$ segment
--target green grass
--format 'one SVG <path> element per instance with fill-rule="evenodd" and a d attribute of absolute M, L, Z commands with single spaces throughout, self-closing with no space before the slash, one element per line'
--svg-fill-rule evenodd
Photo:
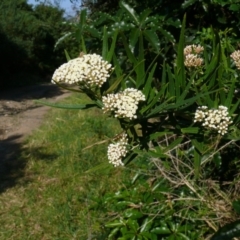
<path fill-rule="evenodd" d="M 30 239 L 35 240 L 39 239 L 44 240 L 95 239 L 94 234 L 99 232 L 106 219 L 101 219 L 104 209 L 94 209 L 95 203 L 101 201 L 101 197 L 107 191 L 115 191 L 121 183 L 120 181 L 122 172 L 120 168 L 115 169 L 108 164 L 106 155 L 108 143 L 93 145 L 95 143 L 105 140 L 114 136 L 120 129 L 117 122 L 113 119 L 109 119 L 106 115 L 101 115 L 101 111 L 95 109 L 83 111 L 56 109 L 51 109 L 42 127 L 36 130 L 33 135 L 29 137 L 22 149 L 19 157 L 19 161 L 26 161 L 26 165 L 24 169 L 24 176 L 17 183 L 14 187 L 8 189 L 0 195 L 0 239 L 8 239 L 21 240 Z M 87 100 L 81 96 L 74 94 L 64 102 L 82 103 Z M 86 173 L 86 171 L 102 163 L 107 164 L 100 170 Z M 84 150 L 87 146 L 93 146 Z"/>

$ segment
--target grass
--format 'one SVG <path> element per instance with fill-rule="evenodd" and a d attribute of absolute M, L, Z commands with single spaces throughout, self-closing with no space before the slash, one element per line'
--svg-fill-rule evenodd
<path fill-rule="evenodd" d="M 121 183 L 120 181 L 121 169 L 111 167 L 106 158 L 107 143 L 94 145 L 90 148 L 83 150 L 87 147 L 97 142 L 105 140 L 114 136 L 120 129 L 116 121 L 103 115 L 96 109 L 83 111 L 56 109 L 51 109 L 42 127 L 36 130 L 27 140 L 21 151 L 18 161 L 26 161 L 26 165 L 24 169 L 24 176 L 20 179 L 14 187 L 8 189 L 0 195 L 0 239 L 18 240 L 32 239 L 51 240 L 56 239 L 60 240 L 79 239 L 95 239 L 94 234 L 101 231 L 104 221 L 101 214 L 104 209 L 95 209 L 91 211 L 96 201 L 101 201 L 101 196 L 107 191 L 115 191 Z M 74 94 L 65 102 L 79 102 L 84 103 L 86 100 L 82 96 Z M 85 171 L 105 162 L 105 167 L 98 171 L 87 173 Z"/>

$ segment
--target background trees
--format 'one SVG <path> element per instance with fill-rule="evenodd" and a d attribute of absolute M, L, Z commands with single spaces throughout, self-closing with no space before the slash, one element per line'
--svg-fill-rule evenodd
<path fill-rule="evenodd" d="M 55 67 L 65 60 L 63 48 L 59 48 L 55 53 L 54 48 L 55 43 L 60 36 L 62 29 L 61 23 L 64 20 L 63 15 L 64 11 L 52 6 L 41 4 L 34 8 L 28 4 L 26 0 L 2 0 L 0 4 L 0 33 L 1 39 L 0 52 L 2 57 L 0 61 L 0 68 L 2 75 L 0 83 L 1 88 L 5 87 L 22 85 L 28 83 L 38 81 L 45 77 L 54 70 Z"/>

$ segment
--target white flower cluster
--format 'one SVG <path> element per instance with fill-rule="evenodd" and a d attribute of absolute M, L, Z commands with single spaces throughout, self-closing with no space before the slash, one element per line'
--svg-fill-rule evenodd
<path fill-rule="evenodd" d="M 236 50 L 238 51 L 234 51 L 230 56 L 234 61 L 234 62 L 238 69 L 240 69 L 240 50 Z"/>
<path fill-rule="evenodd" d="M 184 64 L 187 67 L 197 67 L 202 65 L 203 61 L 203 59 L 198 56 L 198 55 L 202 53 L 204 49 L 202 46 L 198 45 L 189 45 L 185 47 L 184 50 L 185 59 Z"/>
<path fill-rule="evenodd" d="M 138 104 L 140 101 L 144 101 L 146 100 L 144 94 L 140 91 L 136 89 L 132 88 L 128 88 L 121 92 L 114 94 L 108 94 L 107 96 L 103 96 L 102 101 L 104 105 L 103 109 L 104 113 L 109 112 L 114 112 L 115 116 L 115 117 L 122 118 L 128 118 L 130 119 L 137 118 L 136 112 L 138 108 Z"/>
<path fill-rule="evenodd" d="M 62 65 L 57 69 L 55 71 L 52 78 L 52 83 L 59 82 L 64 82 L 70 84 L 80 83 L 84 84 L 88 86 L 96 86 L 101 87 L 104 82 L 106 82 L 107 78 L 109 77 L 112 70 L 111 64 L 103 60 L 101 56 L 96 54 L 87 54 L 77 58 L 73 59 L 66 63 Z"/>
<path fill-rule="evenodd" d="M 215 130 L 219 133 L 223 135 L 227 133 L 228 127 L 232 122 L 230 117 L 228 115 L 228 108 L 224 106 L 219 106 L 218 109 L 208 109 L 207 106 L 200 106 L 202 107 L 198 107 L 197 111 L 195 113 L 194 122 L 203 122 L 202 126 Z"/>
<path fill-rule="evenodd" d="M 192 44 L 194 45 L 189 45 L 184 48 L 184 54 L 185 56 L 189 54 L 197 54 L 197 55 L 203 52 L 204 51 L 204 47 L 203 47 L 199 45 L 196 45 Z"/>
<path fill-rule="evenodd" d="M 110 144 L 108 147 L 108 149 L 107 153 L 109 162 L 115 166 L 116 167 L 121 165 L 123 166 L 122 158 L 126 156 L 127 152 L 127 145 L 128 143 L 127 134 L 123 133 L 125 134 L 121 134 L 121 135 L 118 142 Z"/>

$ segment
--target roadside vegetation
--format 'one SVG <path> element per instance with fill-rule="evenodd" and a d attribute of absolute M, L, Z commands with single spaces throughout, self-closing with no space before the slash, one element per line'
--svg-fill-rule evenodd
<path fill-rule="evenodd" d="M 117 122 L 104 116 L 97 110 L 91 110 L 84 112 L 54 109 L 50 111 L 43 126 L 35 131 L 33 135 L 28 138 L 22 148 L 18 161 L 23 161 L 27 163 L 24 172 L 24 177 L 19 179 L 18 183 L 14 187 L 7 190 L 1 194 L 0 199 L 1 204 L 0 239 L 88 239 L 102 229 L 105 217 L 102 210 L 94 207 L 106 192 L 116 191 L 121 184 L 122 170 L 118 169 L 114 169 L 107 163 L 105 154 L 107 146 L 106 144 L 93 144 L 104 141 L 113 136 L 118 131 L 119 127 Z M 87 100 L 77 94 L 64 101 L 67 102 L 79 102 L 83 103 Z M 102 172 L 86 173 L 87 170 L 91 169 L 104 162 L 106 166 Z"/>
<path fill-rule="evenodd" d="M 64 22 L 68 30 L 56 42 L 56 48 L 66 41 L 75 41 L 75 49 L 66 44 L 65 53 L 67 61 L 53 72 L 52 82 L 82 95 L 73 95 L 69 102 L 56 104 L 40 101 L 42 104 L 63 109 L 53 111 L 43 127 L 30 137 L 19 159 L 27 159 L 24 176 L 15 187 L 4 192 L 1 196 L 9 210 L 2 213 L 6 216 L 1 225 L 8 229 L 18 226 L 23 237 L 51 239 L 168 240 L 231 240 L 240 236 L 239 222 L 240 206 L 239 183 L 240 116 L 239 80 L 240 60 L 238 21 L 240 5 L 237 1 L 205 1 L 190 0 L 174 2 L 162 1 L 156 7 L 147 2 L 150 8 L 134 1 L 97 2 L 83 1 L 85 8 L 79 14 L 78 22 Z M 5 200 L 12 195 L 18 194 L 16 203 L 9 204 Z M 14 236 L 15 231 L 9 230 L 6 236 L 10 237 Z M 99 3 L 103 11 L 95 11 Z M 109 14 L 111 8 L 114 14 Z"/>

